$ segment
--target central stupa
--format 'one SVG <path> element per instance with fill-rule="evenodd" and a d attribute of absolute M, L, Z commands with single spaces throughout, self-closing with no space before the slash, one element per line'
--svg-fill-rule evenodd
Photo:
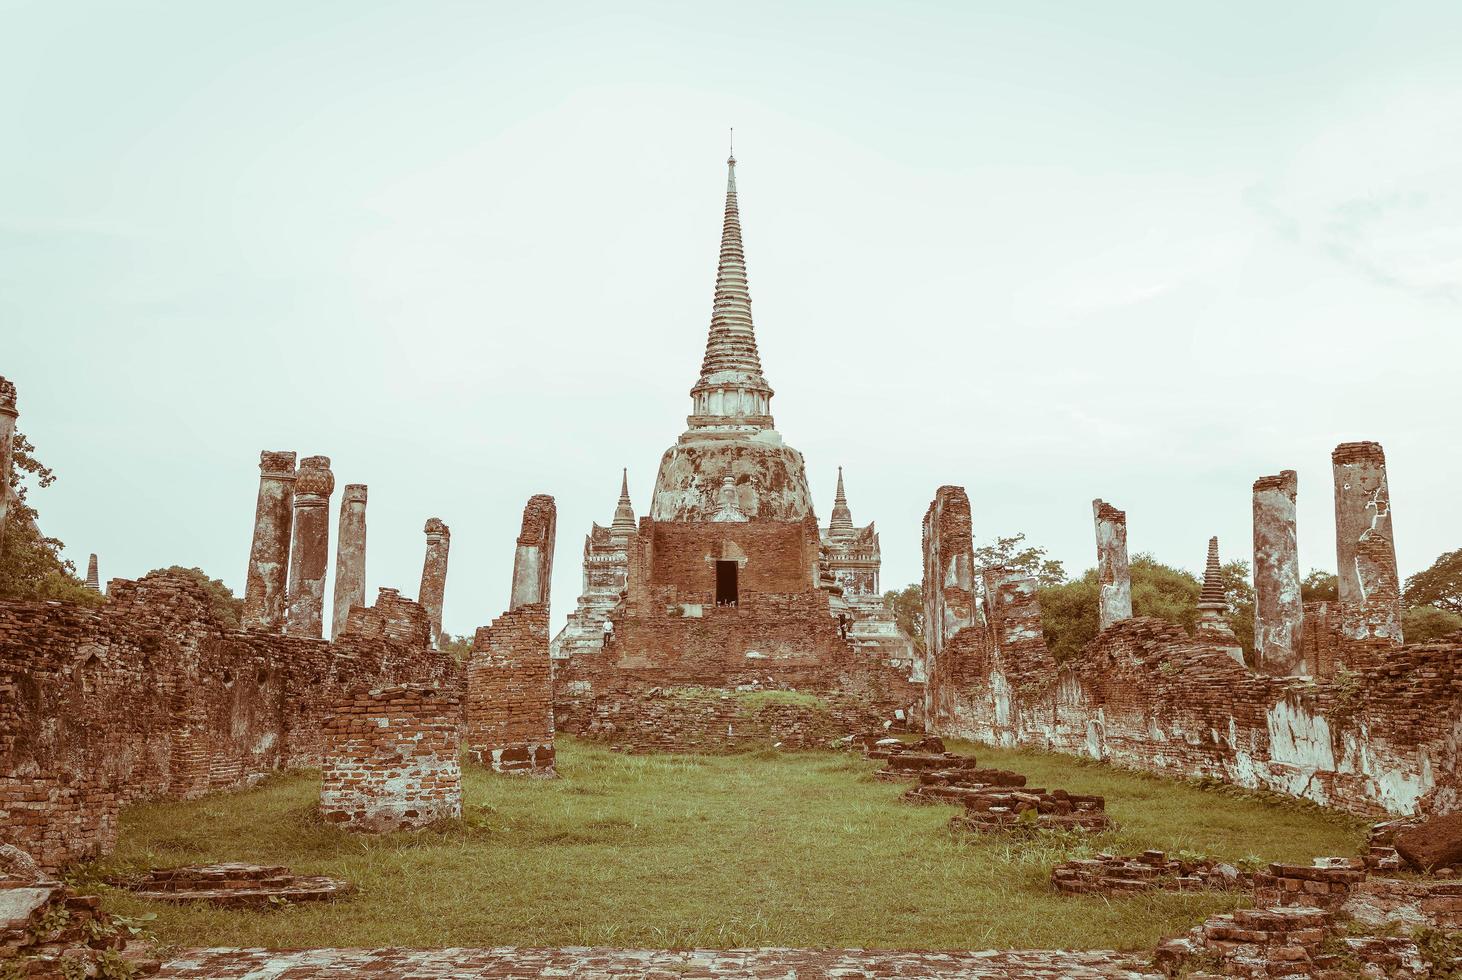
<path fill-rule="evenodd" d="M 649 516 L 658 521 L 702 521 L 726 514 L 728 502 L 748 518 L 799 522 L 813 513 L 802 454 L 784 444 L 770 415 L 770 400 L 774 393 L 763 374 L 754 331 L 738 205 L 734 155 L 729 159 L 724 219 L 711 322 L 699 378 L 691 390 L 692 406 L 687 429 L 661 459 Z"/>

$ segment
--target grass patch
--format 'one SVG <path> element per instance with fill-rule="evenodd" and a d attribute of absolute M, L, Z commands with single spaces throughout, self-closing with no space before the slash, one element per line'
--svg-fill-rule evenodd
<path fill-rule="evenodd" d="M 748 756 L 627 756 L 560 736 L 557 781 L 501 777 L 472 766 L 464 771 L 464 817 L 420 832 L 368 839 L 325 825 L 314 816 L 318 782 L 312 772 L 281 775 L 252 790 L 185 802 L 144 804 L 124 810 L 119 848 L 98 872 L 230 860 L 287 864 L 300 874 L 330 874 L 356 882 L 360 891 L 348 900 L 262 912 L 154 905 L 124 892 L 107 891 L 106 907 L 122 914 L 158 913 L 152 928 L 163 941 L 182 946 L 526 946 L 1000 948 L 1144 948 L 1240 901 L 1233 895 L 1143 895 L 1117 900 L 1055 897 L 1047 887 L 1051 863 L 1095 850 L 1185 849 L 1230 859 L 1307 860 L 1311 855 L 1354 853 L 1362 837 L 1360 822 L 1315 809 L 1211 792 L 1196 786 L 1078 762 L 1070 757 L 979 748 L 981 762 L 1025 772 L 1033 784 L 1104 794 L 1122 830 L 1090 839 L 1049 835 L 1024 843 L 1002 837 L 954 839 L 946 827 L 954 808 L 905 806 L 896 800 L 903 787 L 871 780 L 874 765 L 850 753 L 772 753 L 751 763 Z"/>

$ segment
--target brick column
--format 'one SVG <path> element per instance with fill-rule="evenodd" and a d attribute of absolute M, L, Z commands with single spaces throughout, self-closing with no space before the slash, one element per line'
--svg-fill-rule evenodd
<path fill-rule="evenodd" d="M 979 624 L 975 593 L 971 508 L 966 492 L 961 486 L 946 485 L 939 487 L 924 517 L 922 527 L 923 573 L 922 584 L 925 613 L 925 647 L 920 667 L 924 682 L 924 725 L 929 732 L 938 731 L 952 692 L 947 683 L 950 676 L 944 650 L 959 631 Z"/>
<path fill-rule="evenodd" d="M 367 532 L 366 523 L 367 486 L 362 484 L 347 484 L 344 489 L 339 510 L 331 638 L 335 638 L 344 630 L 352 605 L 365 605 L 365 576 Z"/>
<path fill-rule="evenodd" d="M 324 820 L 354 832 L 379 833 L 412 829 L 461 816 L 460 729 L 460 701 L 455 695 L 428 685 L 410 684 L 374 690 L 357 690 L 348 695 L 324 725 L 324 762 L 321 773 L 320 808 Z"/>
<path fill-rule="evenodd" d="M 1349 639 L 1384 638 L 1398 644 L 1402 643 L 1400 585 L 1396 562 L 1384 449 L 1376 442 L 1343 443 L 1332 452 L 1334 480 L 1339 598 L 1342 634 Z"/>
<path fill-rule="evenodd" d="M 98 556 L 94 553 L 90 553 L 88 561 L 88 565 L 85 583 L 85 588 L 90 591 L 97 592 L 101 591 L 99 582 L 98 561 Z"/>
<path fill-rule="evenodd" d="M 0 376 L 0 547 L 3 547 L 5 532 L 8 523 L 14 434 L 18 414 L 17 407 L 17 391 L 13 383 Z"/>
<path fill-rule="evenodd" d="M 1283 470 L 1278 474 L 1259 478 L 1253 485 L 1253 574 L 1255 594 L 1255 657 L 1257 670 L 1283 676 L 1307 674 L 1307 667 L 1301 649 L 1301 633 L 1303 618 L 1296 526 L 1297 475 L 1294 470 Z"/>
<path fill-rule="evenodd" d="M 1097 565 L 1100 587 L 1099 614 L 1099 629 L 1104 629 L 1115 623 L 1132 617 L 1132 598 L 1127 546 L 1126 513 L 1097 498 L 1092 503 L 1097 551 Z"/>
<path fill-rule="evenodd" d="M 329 498 L 335 486 L 328 456 L 311 456 L 301 461 L 295 486 L 293 542 L 291 547 L 287 621 L 286 632 L 291 635 L 320 638 L 323 634 L 323 601 L 329 551 Z"/>
<path fill-rule="evenodd" d="M 426 610 L 431 626 L 431 644 L 436 647 L 440 639 L 442 626 L 445 584 L 447 573 L 450 544 L 450 529 L 441 519 L 434 517 L 427 520 L 424 529 L 426 537 L 426 548 L 418 596 L 419 603 Z"/>
<path fill-rule="evenodd" d="M 521 530 L 516 546 L 509 611 L 528 604 L 549 603 L 554 542 L 556 527 L 556 505 L 553 497 L 540 494 L 530 498 L 524 510 Z"/>
<path fill-rule="evenodd" d="M 245 628 L 277 632 L 283 628 L 286 616 L 287 581 L 292 528 L 296 453 L 281 451 L 265 451 L 260 454 L 260 479 L 252 544 L 247 572 L 242 623 Z"/>

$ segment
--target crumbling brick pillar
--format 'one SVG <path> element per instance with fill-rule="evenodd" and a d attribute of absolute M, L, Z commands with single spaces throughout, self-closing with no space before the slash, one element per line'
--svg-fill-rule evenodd
<path fill-rule="evenodd" d="M 548 644 L 548 604 L 533 602 L 505 613 L 488 626 L 477 629 L 467 671 L 466 736 L 469 755 L 481 764 L 503 773 L 554 774 L 554 747 L 553 686 Z"/>
<path fill-rule="evenodd" d="M 982 569 L 987 619 L 994 647 L 1001 657 L 1008 681 L 1016 685 L 1028 679 L 1054 672 L 1055 664 L 1045 643 L 1037 578 L 999 567 Z"/>
<path fill-rule="evenodd" d="M 466 736 L 469 755 L 498 772 L 554 775 L 554 749 L 553 682 L 549 646 L 549 588 L 556 516 L 554 499 L 546 495 L 534 495 L 525 508 L 515 552 L 511 608 L 488 627 L 478 628 L 467 670 Z"/>
<path fill-rule="evenodd" d="M 1307 666 L 1301 650 L 1301 635 L 1303 616 L 1296 526 L 1297 473 L 1293 470 L 1283 470 L 1278 474 L 1259 478 L 1253 485 L 1253 577 L 1255 593 L 1255 667 L 1267 673 L 1284 676 L 1307 674 Z"/>
<path fill-rule="evenodd" d="M 293 523 L 293 500 L 296 477 L 294 452 L 265 451 L 260 454 L 260 477 L 253 537 L 246 580 L 242 624 L 245 628 L 278 632 L 285 624 L 290 545 Z"/>
<path fill-rule="evenodd" d="M 1132 617 L 1132 598 L 1127 545 L 1126 513 L 1097 498 L 1092 504 L 1094 517 L 1100 597 L 1099 602 L 1099 629 L 1104 629 L 1115 623 Z"/>
<path fill-rule="evenodd" d="M 348 830 L 372 834 L 419 828 L 436 821 L 461 817 L 461 791 L 459 715 L 461 707 L 459 697 L 431 685 L 408 684 L 375 690 L 358 689 L 345 698 L 324 725 L 324 760 L 321 776 L 320 807 L 323 818 Z"/>
<path fill-rule="evenodd" d="M 941 699 L 948 695 L 947 683 L 950 673 L 944 658 L 945 649 L 961 629 L 979 624 L 976 606 L 971 512 L 967 494 L 962 487 L 947 485 L 939 488 L 924 517 L 922 531 L 924 568 L 922 583 L 925 612 L 925 639 L 924 662 L 925 690 L 924 709 L 925 725 L 930 731 L 938 730 Z"/>
<path fill-rule="evenodd" d="M 556 506 L 553 496 L 539 494 L 531 497 L 524 509 L 521 531 L 517 541 L 514 561 L 510 610 L 529 604 L 541 603 L 546 605 L 549 601 L 553 554 L 556 526 Z"/>
<path fill-rule="evenodd" d="M 13 383 L 0 376 L 0 546 L 3 546 L 9 511 L 13 445 L 16 422 L 18 417 L 17 404 L 17 391 Z"/>
<path fill-rule="evenodd" d="M 98 557 L 94 552 L 89 555 L 86 578 L 84 586 L 87 590 L 95 592 L 101 592 L 99 581 Z"/>
<path fill-rule="evenodd" d="M 931 657 L 935 657 L 959 630 L 978 623 L 975 599 L 971 509 L 965 490 L 957 486 L 941 486 L 927 511 L 923 523 L 925 627 L 927 648 Z"/>
<path fill-rule="evenodd" d="M 335 486 L 328 456 L 311 456 L 301 461 L 295 485 L 293 541 L 290 558 L 290 577 L 286 632 L 291 635 L 319 638 L 323 636 L 323 600 L 329 550 L 329 498 Z"/>
<path fill-rule="evenodd" d="M 344 489 L 339 512 L 331 638 L 336 638 L 345 628 L 351 607 L 365 604 L 366 522 L 367 486 L 362 484 L 347 484 Z"/>
<path fill-rule="evenodd" d="M 426 537 L 426 548 L 418 596 L 418 600 L 427 612 L 431 626 L 431 642 L 434 647 L 439 643 L 442 627 L 445 583 L 447 574 L 450 543 L 450 529 L 441 519 L 434 517 L 427 520 L 424 529 Z"/>
<path fill-rule="evenodd" d="M 1332 453 L 1335 493 L 1338 588 L 1342 634 L 1349 639 L 1383 638 L 1400 645 L 1402 641 L 1400 584 L 1396 561 L 1384 451 L 1375 441 L 1340 444 Z"/>

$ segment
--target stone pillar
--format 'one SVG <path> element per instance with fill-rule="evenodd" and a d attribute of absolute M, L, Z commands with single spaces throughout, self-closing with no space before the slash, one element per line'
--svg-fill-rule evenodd
<path fill-rule="evenodd" d="M 287 585 L 292 527 L 296 453 L 282 451 L 265 451 L 260 454 L 260 480 L 253 537 L 246 580 L 242 625 L 247 629 L 277 632 L 285 625 Z"/>
<path fill-rule="evenodd" d="M 1396 562 L 1384 452 L 1376 442 L 1341 443 L 1332 453 L 1335 493 L 1338 588 L 1342 634 L 1349 639 L 1383 638 L 1399 645 L 1402 641 L 1400 585 Z"/>
<path fill-rule="evenodd" d="M 556 505 L 553 497 L 540 494 L 530 498 L 525 508 L 515 554 L 509 611 L 524 605 L 549 603 L 554 542 L 556 527 Z"/>
<path fill-rule="evenodd" d="M 1209 539 L 1204 580 L 1197 607 L 1199 615 L 1195 630 L 1196 638 L 1201 642 L 1219 647 L 1241 665 L 1245 663 L 1243 650 L 1227 620 L 1228 605 L 1221 578 L 1221 564 L 1219 559 L 1218 540 L 1216 536 Z"/>
<path fill-rule="evenodd" d="M 923 570 L 922 586 L 925 610 L 925 641 L 922 662 L 916 665 L 924 680 L 924 724 L 927 731 L 937 732 L 953 709 L 950 662 L 945 650 L 961 630 L 979 625 L 975 591 L 971 512 L 967 494 L 962 487 L 948 485 L 939 487 L 924 517 L 922 526 Z"/>
<path fill-rule="evenodd" d="M 329 551 L 329 498 L 335 486 L 328 456 L 311 456 L 301 461 L 295 486 L 293 540 L 291 550 L 286 633 L 292 635 L 318 638 L 323 636 L 323 601 Z"/>
<path fill-rule="evenodd" d="M 461 703 L 456 694 L 427 685 L 407 684 L 383 689 L 352 691 L 324 724 L 324 757 L 321 773 L 320 808 L 323 819 L 348 831 L 381 833 L 418 828 L 437 821 L 461 817 L 460 727 Z"/>
<path fill-rule="evenodd" d="M 1278 474 L 1259 478 L 1253 485 L 1253 574 L 1255 594 L 1255 667 L 1267 673 L 1284 676 L 1307 674 L 1307 666 L 1300 647 L 1303 613 L 1297 545 L 1296 519 L 1297 475 L 1294 470 L 1283 470 Z"/>
<path fill-rule="evenodd" d="M 445 584 L 447 573 L 450 544 L 450 529 L 441 519 L 434 517 L 427 520 L 424 529 L 426 537 L 426 549 L 417 602 L 426 610 L 431 626 L 431 645 L 436 646 L 440 640 L 442 626 Z"/>
<path fill-rule="evenodd" d="M 1097 550 L 1097 565 L 1100 587 L 1099 612 L 1099 629 L 1104 629 L 1115 623 L 1132 617 L 1132 599 L 1127 544 L 1126 513 L 1097 498 L 1092 505 L 1093 509 Z"/>
<path fill-rule="evenodd" d="M 367 533 L 366 520 L 367 486 L 362 484 L 347 484 L 344 489 L 339 510 L 331 638 L 335 639 L 345 628 L 352 605 L 365 605 L 365 574 Z"/>
<path fill-rule="evenodd" d="M 17 405 L 17 391 L 13 383 L 0 376 L 0 548 L 3 548 L 5 533 L 8 521 L 11 492 L 12 456 L 15 427 L 18 416 Z"/>
<path fill-rule="evenodd" d="M 98 565 L 98 556 L 94 553 L 90 553 L 88 561 L 88 565 L 85 583 L 85 587 L 87 590 L 99 593 L 101 590 L 99 582 Z"/>

